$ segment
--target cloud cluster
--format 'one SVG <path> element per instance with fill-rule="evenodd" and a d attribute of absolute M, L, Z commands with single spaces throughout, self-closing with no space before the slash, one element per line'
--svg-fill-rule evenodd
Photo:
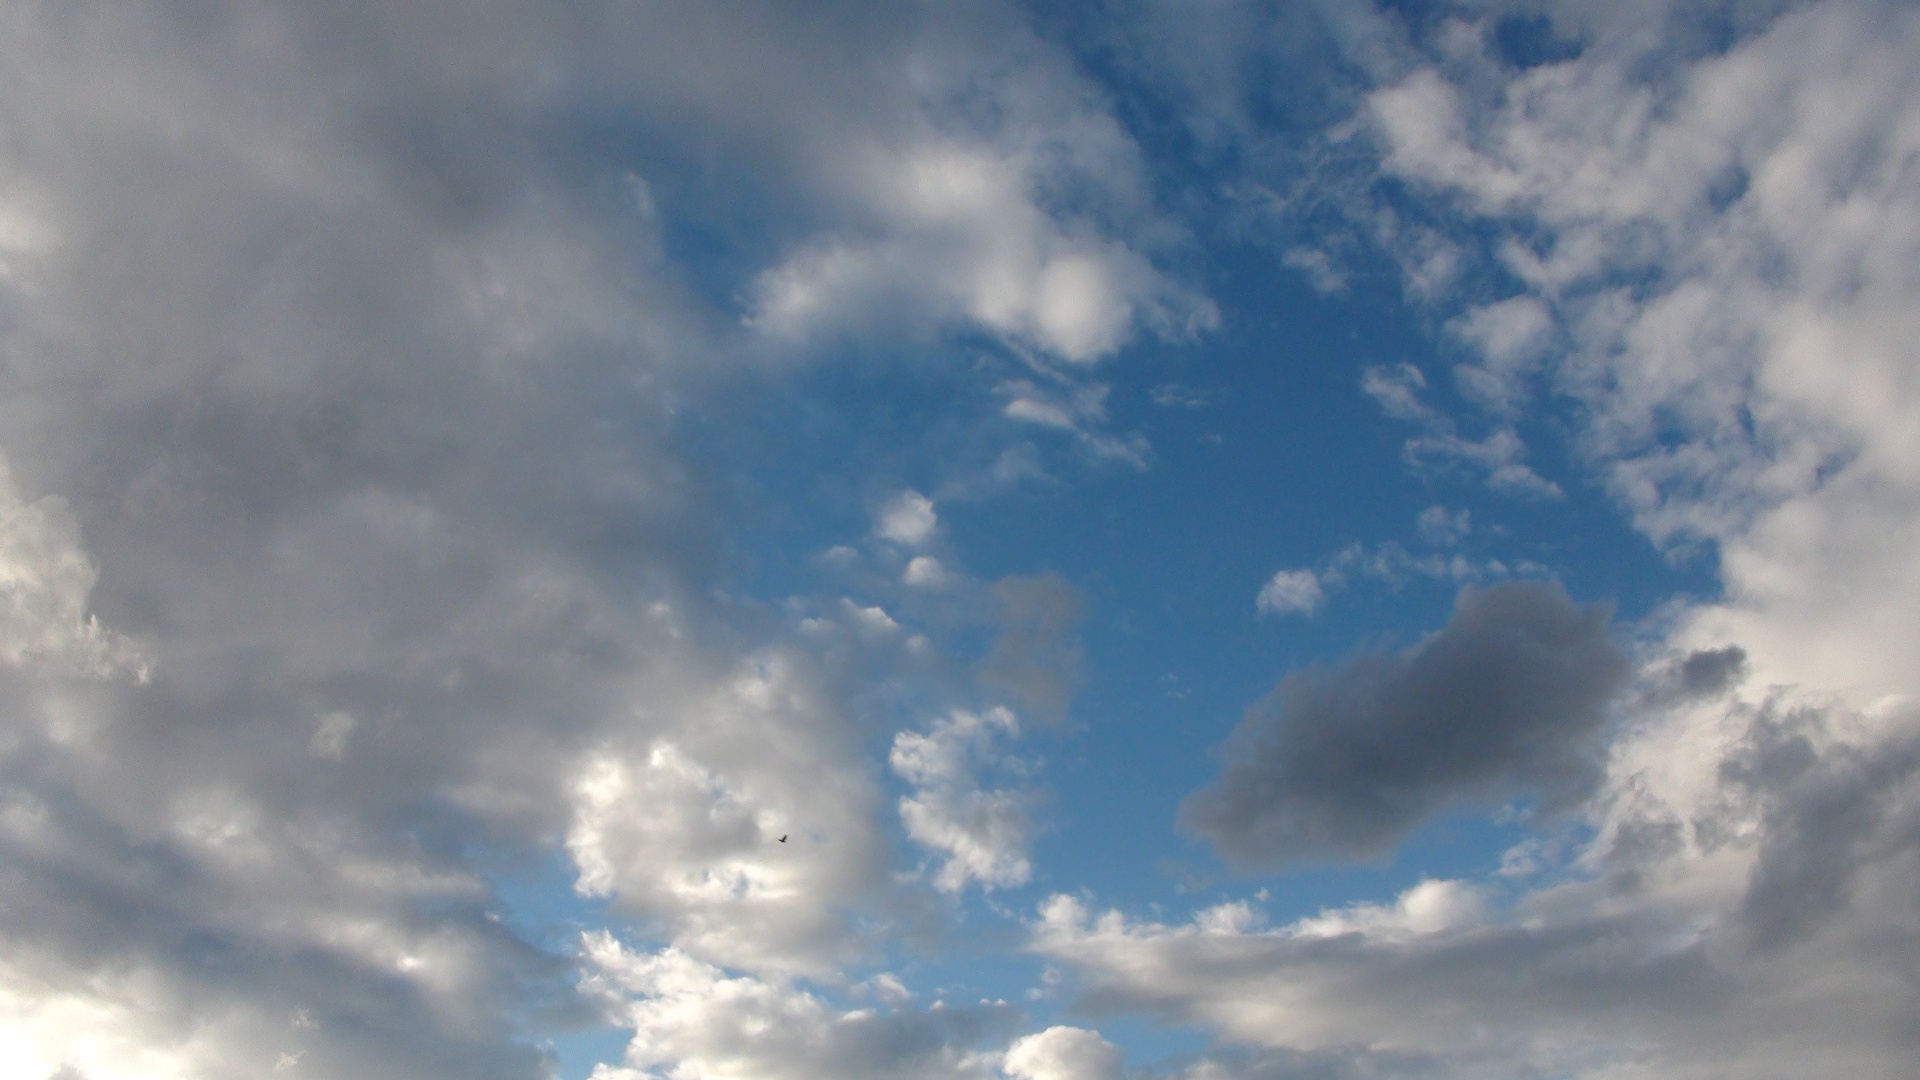
<path fill-rule="evenodd" d="M 687 960 L 771 977 L 828 970 L 886 919 L 890 881 L 874 746 L 831 661 L 724 594 L 726 523 L 676 425 L 734 379 L 769 377 L 756 358 L 875 318 L 912 337 L 971 327 L 1049 364 L 1097 361 L 1143 327 L 1177 336 L 1211 318 L 1206 303 L 1155 265 L 1174 236 L 1146 195 L 1132 142 L 1064 59 L 999 6 L 962 14 L 855 3 L 803 15 L 768 4 L 298 4 L 226 0 L 85 10 L 22 5 L 0 14 L 0 448 L 10 472 L 0 491 L 0 888 L 0 1071 L 27 1076 L 535 1076 L 545 1067 L 522 1022 L 580 1022 L 566 957 L 536 946 L 503 920 L 495 874 L 559 855 L 581 891 Z M 671 223 L 781 206 L 718 287 L 676 262 Z M 885 530 L 910 547 L 932 534 L 933 508 L 917 504 Z M 715 159 L 757 190 L 702 183 Z"/>
<path fill-rule="evenodd" d="M 1911 1004 L 1905 942 L 1920 925 L 1908 897 L 1920 878 L 1920 845 L 1912 828 L 1920 803 L 1911 711 L 1870 716 L 1773 693 L 1723 692 L 1664 707 L 1614 746 L 1593 816 L 1595 839 L 1513 881 L 1426 880 L 1389 901 L 1337 907 L 1270 930 L 1253 903 L 1231 902 L 1176 925 L 1137 921 L 1066 896 L 1048 900 L 1033 928 L 1033 948 L 1076 974 L 1084 1000 L 1104 1008 L 1147 1011 L 1174 1023 L 1201 1024 L 1263 1058 L 1316 1060 L 1327 1069 L 1463 1078 L 1509 1072 L 1586 1077 L 1798 1076 L 1836 1071 L 1895 1078 L 1909 1071 L 1913 1045 L 1901 1019 Z"/>
<path fill-rule="evenodd" d="M 1035 949 L 1077 974 L 1087 1002 L 1207 1027 L 1245 1054 L 1216 1064 L 1225 1074 L 1638 1077 L 1904 1076 L 1911 1073 L 1916 809 L 1911 619 L 1915 590 L 1912 385 L 1919 198 L 1911 182 L 1920 91 L 1911 62 L 1920 22 L 1905 4 L 1611 4 L 1457 5 L 1419 21 L 1343 4 L 1369 32 L 1349 55 L 1373 81 L 1357 114 L 1405 217 L 1447 234 L 1374 229 L 1403 267 L 1445 250 L 1471 271 L 1408 284 L 1468 355 L 1452 373 L 1474 420 L 1441 414 L 1420 369 L 1377 367 L 1365 386 L 1388 413 L 1424 426 L 1408 453 L 1466 458 L 1494 471 L 1523 457 L 1516 421 L 1549 411 L 1649 537 L 1664 545 L 1704 544 L 1718 560 L 1724 597 L 1675 603 L 1638 629 L 1636 688 L 1614 696 L 1618 728 L 1573 722 L 1586 799 L 1570 831 L 1530 839 L 1487 881 L 1427 881 L 1392 899 L 1340 907 L 1269 930 L 1251 904 L 1231 904 L 1165 925 L 1055 897 L 1033 928 Z M 1367 679 L 1355 668 L 1297 675 L 1242 725 L 1218 783 L 1188 804 L 1189 819 L 1241 846 L 1241 859 L 1344 849 L 1366 847 L 1369 820 L 1417 821 L 1440 803 L 1375 783 L 1387 813 L 1353 816 L 1344 794 L 1370 791 L 1366 775 L 1317 786 L 1364 748 L 1440 791 L 1456 790 L 1423 760 L 1367 703 L 1410 685 L 1411 653 Z M 1471 680 L 1478 694 L 1527 682 L 1489 670 Z M 1620 690 L 1622 658 L 1607 647 L 1606 685 Z M 1490 425 L 1493 440 L 1463 440 L 1467 423 Z M 1315 724 L 1327 712 L 1360 722 Z"/>
<path fill-rule="evenodd" d="M 1523 291 L 1461 313 L 1456 332 L 1479 353 L 1459 373 L 1490 407 L 1517 400 L 1527 370 L 1581 405 L 1580 444 L 1646 532 L 1660 542 L 1703 540 L 1717 545 L 1729 602 L 1701 615 L 1703 638 L 1736 639 L 1788 681 L 1904 692 L 1895 655 L 1909 640 L 1894 614 L 1914 579 L 1906 536 L 1915 528 L 1910 369 L 1915 364 L 1910 307 L 1920 211 L 1904 178 L 1914 148 L 1917 83 L 1904 57 L 1920 27 L 1901 4 L 1836 2 L 1729 14 L 1742 32 L 1724 52 L 1705 48 L 1686 5 L 1652 5 L 1632 18 L 1573 3 L 1551 9 L 1549 29 L 1580 46 L 1577 58 L 1521 69 L 1501 66 L 1491 21 L 1460 22 L 1446 54 L 1370 95 L 1365 112 L 1383 144 L 1387 171 L 1464 211 L 1493 233 L 1492 259 Z"/>

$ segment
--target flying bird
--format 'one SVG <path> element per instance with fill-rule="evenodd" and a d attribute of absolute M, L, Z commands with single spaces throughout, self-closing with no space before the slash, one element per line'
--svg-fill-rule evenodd
<path fill-rule="evenodd" d="M 788 835 L 784 834 L 778 838 L 778 842 L 782 843 L 786 843 L 788 839 Z"/>

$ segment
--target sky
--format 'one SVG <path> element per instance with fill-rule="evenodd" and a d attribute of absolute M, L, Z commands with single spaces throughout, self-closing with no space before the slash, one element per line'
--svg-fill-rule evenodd
<path fill-rule="evenodd" d="M 103 5 L 0 1 L 0 1074 L 32 1080 L 1699 1080 L 1920 1074 L 1920 123 L 1920 8 L 1895 0 L 979 0 L 975 3 L 733 0 L 139 0 Z"/>

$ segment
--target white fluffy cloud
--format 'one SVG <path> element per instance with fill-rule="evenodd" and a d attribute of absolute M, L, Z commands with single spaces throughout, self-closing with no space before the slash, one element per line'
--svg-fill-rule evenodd
<path fill-rule="evenodd" d="M 933 881 L 942 892 L 957 893 L 973 882 L 987 889 L 1025 884 L 1032 872 L 1027 853 L 1029 826 L 1028 794 L 1016 788 L 992 788 L 982 785 L 983 774 L 1019 765 L 1001 745 L 1019 735 L 1018 721 L 1010 710 L 998 707 L 979 713 L 957 711 L 935 721 L 926 732 L 905 731 L 895 737 L 889 760 L 895 773 L 912 786 L 912 792 L 900 800 L 899 813 L 910 839 L 944 859 Z"/>
<path fill-rule="evenodd" d="M 794 984 L 731 974 L 670 948 L 656 953 L 634 952 L 603 932 L 585 938 L 583 953 L 589 965 L 589 990 L 600 995 L 634 1035 L 620 1065 L 601 1064 L 593 1074 L 594 1080 L 641 1080 L 663 1074 L 694 1080 L 764 1077 L 774 1080 L 814 1080 L 819 1077 L 876 1078 L 906 1076 L 978 1080 L 992 1080 L 996 1075 L 995 1054 L 971 1048 L 1009 1023 L 1010 1011 L 1003 1005 L 843 1009 Z"/>
<path fill-rule="evenodd" d="M 897 495 L 882 508 L 879 514 L 876 531 L 881 538 L 914 548 L 923 545 L 931 539 L 938 525 L 938 517 L 933 501 L 916 491 L 908 490 Z"/>
<path fill-rule="evenodd" d="M 1256 599 L 1256 609 L 1263 614 L 1312 614 L 1326 598 L 1315 571 L 1303 569 L 1277 571 L 1261 589 Z"/>
<path fill-rule="evenodd" d="M 1119 1080 L 1122 1075 L 1120 1050 L 1094 1031 L 1061 1025 L 1016 1040 L 1007 1050 L 1003 1067 L 1007 1075 L 1018 1080 Z"/>
<path fill-rule="evenodd" d="M 662 928 L 688 954 L 738 969 L 824 972 L 855 954 L 858 944 L 845 920 L 861 901 L 872 902 L 884 864 L 875 829 L 876 793 L 862 771 L 849 731 L 836 728 L 831 704 L 792 657 L 775 654 L 751 658 L 708 696 L 685 704 L 689 719 L 678 734 L 628 749 L 615 742 L 587 757 L 574 780 L 567 848 L 578 870 L 578 889 L 586 895 L 614 897 L 618 906 Z"/>
<path fill-rule="evenodd" d="M 833 178 L 843 198 L 861 210 L 844 231 L 814 239 L 765 272 L 756 285 L 753 324 L 771 334 L 796 338 L 885 324 L 908 313 L 942 323 L 971 323 L 1014 343 L 1078 365 L 1097 361 L 1125 344 L 1141 323 L 1164 335 L 1183 337 L 1218 320 L 1209 302 L 1159 272 L 1127 236 L 1092 227 L 1085 212 L 1068 219 L 1050 209 L 1057 190 L 1072 188 L 1100 197 L 1110 218 L 1143 239 L 1156 231 L 1151 209 L 1142 203 L 1143 170 L 1131 138 L 1096 106 L 1074 76 L 1032 54 L 1025 66 L 980 79 L 979 65 L 1007 62 L 954 54 L 931 57 L 922 74 L 941 79 L 943 64 L 960 64 L 954 87 L 930 86 L 919 122 L 927 129 L 903 145 L 855 144 Z M 990 130 L 941 130 L 948 116 L 997 115 L 1000 121 Z M 969 97 L 988 95 L 990 111 Z"/>

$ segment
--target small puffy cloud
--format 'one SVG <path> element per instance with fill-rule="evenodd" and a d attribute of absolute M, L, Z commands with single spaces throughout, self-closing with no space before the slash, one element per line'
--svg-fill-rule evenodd
<path fill-rule="evenodd" d="M 1315 572 L 1307 569 L 1277 571 L 1261 589 L 1256 599 L 1257 610 L 1263 614 L 1285 615 L 1290 614 L 1313 614 L 1325 599 L 1325 593 Z"/>
<path fill-rule="evenodd" d="M 1555 585 L 1521 581 L 1462 591 L 1448 625 L 1402 654 L 1363 654 L 1334 669 L 1310 669 L 1287 676 L 1269 698 L 1248 710 L 1222 752 L 1223 775 L 1183 803 L 1179 819 L 1236 863 L 1267 867 L 1303 858 L 1345 857 L 1380 852 L 1435 811 L 1459 801 L 1527 793 L 1561 804 L 1589 792 L 1600 772 L 1599 736 L 1610 700 L 1625 686 L 1629 666 L 1607 637 L 1608 614 L 1601 607 L 1579 608 Z"/>
<path fill-rule="evenodd" d="M 856 604 L 851 600 L 843 599 L 841 605 L 849 624 L 863 636 L 871 638 L 891 637 L 900 631 L 899 623 L 881 607 Z"/>
<path fill-rule="evenodd" d="M 938 589 L 949 583 L 953 576 L 937 558 L 927 555 L 912 558 L 902 573 L 902 582 L 910 587 L 926 589 Z"/>
<path fill-rule="evenodd" d="M 1011 764 L 1001 742 L 1018 737 L 1018 721 L 1008 709 L 996 708 L 977 714 L 958 710 L 938 720 L 925 732 L 903 732 L 895 737 L 889 760 L 893 771 L 912 787 L 912 792 L 899 801 L 899 811 L 910 840 L 945 859 L 934 877 L 936 889 L 955 894 L 973 882 L 990 889 L 1024 884 L 1032 873 L 1026 850 L 1030 828 L 1027 794 L 1014 789 L 984 787 L 981 774 Z"/>
<path fill-rule="evenodd" d="M 1122 1057 L 1119 1049 L 1095 1031 L 1061 1025 L 1016 1040 L 1008 1047 L 1002 1067 L 1008 1076 L 1017 1080 L 1122 1080 Z"/>
<path fill-rule="evenodd" d="M 882 538 L 909 547 L 924 545 L 933 537 L 938 524 L 938 517 L 932 500 L 914 490 L 905 490 L 887 502 L 879 512 L 875 533 Z"/>

